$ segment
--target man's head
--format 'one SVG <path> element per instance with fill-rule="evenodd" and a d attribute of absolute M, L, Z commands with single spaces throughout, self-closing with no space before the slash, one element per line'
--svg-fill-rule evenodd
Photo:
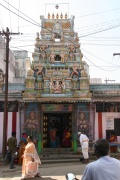
<path fill-rule="evenodd" d="M 109 153 L 109 144 L 107 140 L 105 139 L 99 139 L 99 141 L 98 139 L 94 145 L 94 151 L 97 158 L 108 155 Z"/>
<path fill-rule="evenodd" d="M 82 135 L 81 134 L 81 132 L 78 132 L 78 136 Z"/>
<path fill-rule="evenodd" d="M 12 136 L 16 137 L 14 136 L 16 136 L 16 132 L 12 132 Z"/>

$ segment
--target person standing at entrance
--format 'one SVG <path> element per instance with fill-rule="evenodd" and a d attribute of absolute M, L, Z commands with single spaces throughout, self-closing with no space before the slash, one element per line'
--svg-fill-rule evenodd
<path fill-rule="evenodd" d="M 70 135 L 71 137 L 70 131 L 68 126 L 67 125 L 63 132 L 63 147 L 70 147 L 71 142 L 70 141 Z"/>
<path fill-rule="evenodd" d="M 82 132 L 78 132 L 79 139 L 80 145 L 81 143 L 82 152 L 84 159 L 82 162 L 85 163 L 89 162 L 88 149 L 89 140 L 87 136 L 86 135 L 81 133 Z"/>
<path fill-rule="evenodd" d="M 12 137 L 9 138 L 7 142 L 8 149 L 7 153 L 5 157 L 5 161 L 4 159 L 5 163 L 6 163 L 8 159 L 9 156 L 11 155 L 10 169 L 14 169 L 15 168 L 14 165 L 14 161 L 17 144 L 16 133 L 17 132 L 12 132 Z"/>
<path fill-rule="evenodd" d="M 56 136 L 57 128 L 54 127 L 54 123 L 52 122 L 49 133 L 50 133 L 50 138 L 51 144 L 51 148 L 56 148 L 57 147 L 56 140 Z"/>
<path fill-rule="evenodd" d="M 94 152 L 97 158 L 97 160 L 88 164 L 85 169 L 83 175 L 82 180 L 120 180 L 120 161 L 114 158 L 111 158 L 109 155 L 109 142 L 105 139 L 98 139 L 94 145 Z"/>

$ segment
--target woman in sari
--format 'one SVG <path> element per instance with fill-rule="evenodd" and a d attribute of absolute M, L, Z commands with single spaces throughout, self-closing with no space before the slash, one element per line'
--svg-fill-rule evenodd
<path fill-rule="evenodd" d="M 26 145 L 25 150 L 23 156 L 22 171 L 22 179 L 20 180 L 22 180 L 33 177 L 39 177 L 40 175 L 40 173 L 38 171 L 38 167 L 40 163 L 41 165 L 41 162 L 38 155 L 36 150 L 35 147 L 34 143 L 32 141 L 32 137 L 30 136 L 28 136 L 27 139 L 28 144 Z"/>
<path fill-rule="evenodd" d="M 117 150 L 117 146 L 114 146 L 114 145 L 117 141 L 117 137 L 113 131 L 110 135 L 109 140 L 109 141 L 111 144 L 112 145 L 113 142 L 113 146 L 111 146 L 110 147 L 110 151 L 111 153 L 115 153 Z"/>
<path fill-rule="evenodd" d="M 19 150 L 19 157 L 18 164 L 21 165 L 22 165 L 22 161 L 23 161 L 22 155 L 24 154 L 26 143 L 25 141 L 21 141 L 20 143 Z"/>

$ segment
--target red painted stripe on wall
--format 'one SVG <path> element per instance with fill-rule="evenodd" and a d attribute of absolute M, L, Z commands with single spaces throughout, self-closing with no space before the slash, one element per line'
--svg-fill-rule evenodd
<path fill-rule="evenodd" d="M 98 139 L 103 138 L 102 127 L 102 112 L 98 112 L 98 136 L 100 138 Z"/>
<path fill-rule="evenodd" d="M 16 112 L 12 112 L 12 133 L 13 131 L 16 132 L 16 121 L 17 113 Z"/>

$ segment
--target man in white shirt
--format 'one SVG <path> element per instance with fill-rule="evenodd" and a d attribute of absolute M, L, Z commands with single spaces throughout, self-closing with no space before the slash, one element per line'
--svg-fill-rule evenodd
<path fill-rule="evenodd" d="M 81 133 L 82 132 L 78 132 L 79 140 L 81 145 L 82 151 L 82 152 L 84 159 L 82 162 L 85 163 L 89 162 L 88 149 L 89 140 L 87 136 L 86 135 Z"/>
<path fill-rule="evenodd" d="M 87 165 L 84 171 L 83 175 L 82 180 L 120 180 L 120 161 L 114 158 L 111 158 L 109 155 L 109 142 L 105 139 L 99 139 L 101 140 L 97 140 L 94 146 L 95 156 L 96 154 L 97 160 L 94 162 L 92 162 Z"/>

